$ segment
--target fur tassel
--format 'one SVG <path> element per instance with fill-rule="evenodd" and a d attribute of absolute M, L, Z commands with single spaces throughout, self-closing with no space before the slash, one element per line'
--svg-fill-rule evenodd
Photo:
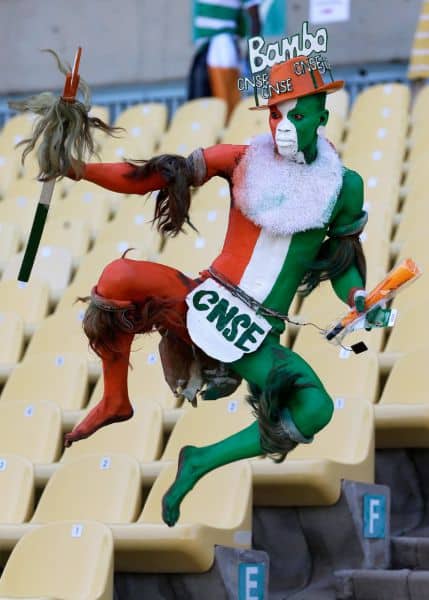
<path fill-rule="evenodd" d="M 280 410 L 286 406 L 290 393 L 294 390 L 310 387 L 310 384 L 297 384 L 298 374 L 289 372 L 287 366 L 281 366 L 271 370 L 264 391 L 254 385 L 249 385 L 250 394 L 247 398 L 248 403 L 252 406 L 254 415 L 258 421 L 261 440 L 261 447 L 272 460 L 277 463 L 283 462 L 289 452 L 298 444 L 287 435 L 280 422 Z"/>
<path fill-rule="evenodd" d="M 28 154 L 34 150 L 37 144 L 37 157 L 39 165 L 38 181 L 45 181 L 56 178 L 66 176 L 70 170 L 74 171 L 77 177 L 82 176 L 82 163 L 95 153 L 95 143 L 92 136 L 92 129 L 98 129 L 112 136 L 119 132 L 121 128 L 113 128 L 99 119 L 87 116 L 90 109 L 90 94 L 88 85 L 80 78 L 79 88 L 83 96 L 83 102 L 78 101 L 68 102 L 47 91 L 20 101 L 9 102 L 10 108 L 22 112 L 30 111 L 39 116 L 35 123 L 31 137 L 21 141 L 17 146 L 24 146 L 22 157 L 23 164 Z M 63 64 L 57 54 L 52 50 L 48 50 L 56 59 L 59 70 L 65 75 L 70 68 Z"/>

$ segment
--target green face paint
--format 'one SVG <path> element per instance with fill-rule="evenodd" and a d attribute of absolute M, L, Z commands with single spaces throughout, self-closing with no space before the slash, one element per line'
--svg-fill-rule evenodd
<path fill-rule="evenodd" d="M 317 131 L 319 126 L 325 125 L 328 119 L 328 111 L 325 110 L 325 103 L 324 94 L 318 94 L 299 98 L 294 108 L 287 113 L 287 118 L 296 129 L 298 145 L 298 150 L 306 154 L 310 148 L 315 147 L 317 140 Z"/>

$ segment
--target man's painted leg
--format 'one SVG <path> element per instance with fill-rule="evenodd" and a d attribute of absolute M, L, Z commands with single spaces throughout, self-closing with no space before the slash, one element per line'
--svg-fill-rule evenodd
<path fill-rule="evenodd" d="M 221 441 L 205 447 L 185 446 L 180 452 L 176 479 L 163 498 L 163 519 L 167 525 L 172 526 L 176 523 L 180 515 L 180 504 L 184 498 L 202 476 L 212 470 L 232 462 L 243 459 L 255 457 L 264 454 L 260 444 L 260 436 L 257 422 Z"/>
<path fill-rule="evenodd" d="M 127 381 L 131 343 L 134 336 L 131 334 L 119 333 L 115 344 L 118 354 L 102 357 L 103 367 L 104 390 L 102 399 L 72 431 L 65 436 L 65 446 L 69 447 L 74 442 L 88 437 L 101 428 L 110 424 L 127 420 L 133 416 L 133 408 L 129 400 L 127 385 Z"/>

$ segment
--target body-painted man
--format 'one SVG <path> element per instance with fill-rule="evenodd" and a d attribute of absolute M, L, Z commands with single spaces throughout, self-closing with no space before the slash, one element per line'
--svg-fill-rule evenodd
<path fill-rule="evenodd" d="M 281 345 L 279 339 L 292 298 L 302 283 L 310 290 L 322 279 L 331 279 L 336 294 L 351 306 L 362 301 L 359 291 L 365 288 L 365 262 L 358 237 L 367 220 L 363 207 L 363 179 L 355 172 L 344 168 L 334 148 L 317 131 L 329 120 L 325 104 L 326 94 L 342 88 L 342 81 L 325 84 L 318 70 L 305 69 L 297 76 L 293 64 L 306 60 L 302 56 L 271 68 L 270 84 L 291 78 L 292 90 L 272 95 L 267 104 L 271 134 L 256 137 L 249 145 L 218 145 L 192 153 L 190 157 L 161 156 L 139 164 L 87 164 L 84 170 L 84 178 L 114 191 L 130 194 L 161 190 L 156 201 L 155 217 L 162 232 L 176 234 L 188 218 L 190 185 L 201 185 L 215 175 L 227 179 L 231 192 L 230 220 L 223 249 L 210 268 L 194 280 L 165 265 L 121 258 L 106 266 L 92 294 L 83 324 L 92 346 L 103 359 L 104 395 L 98 406 L 65 438 L 69 445 L 109 423 L 130 418 L 133 412 L 127 393 L 127 375 L 131 343 L 135 334 L 157 329 L 167 339 L 195 358 L 201 350 L 226 366 L 227 371 L 249 381 L 256 422 L 234 435 L 207 447 L 187 446 L 181 450 L 176 480 L 163 499 L 163 519 L 172 526 L 178 519 L 182 499 L 206 472 L 236 460 L 267 454 L 280 461 L 299 443 L 308 443 L 331 419 L 334 404 L 316 374 L 300 356 Z M 207 397 L 216 397 L 216 385 L 208 388 Z M 184 379 L 192 379 L 191 369 L 184 374 Z"/>

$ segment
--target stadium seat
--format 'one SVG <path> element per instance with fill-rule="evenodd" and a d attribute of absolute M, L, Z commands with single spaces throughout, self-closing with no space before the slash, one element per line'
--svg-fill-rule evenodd
<path fill-rule="evenodd" d="M 33 467 L 30 461 L 22 456 L 6 453 L 0 450 L 0 524 L 19 524 L 28 520 L 33 510 L 34 504 L 34 476 Z"/>
<path fill-rule="evenodd" d="M 0 348 L 0 381 L 4 381 L 18 362 L 21 356 L 24 344 L 24 322 L 20 315 L 14 312 L 0 312 L 0 337 L 1 341 Z"/>
<path fill-rule="evenodd" d="M 341 491 L 341 480 L 346 479 L 374 483 L 374 407 L 362 397 L 337 397 L 334 402 L 335 408 L 332 420 L 315 438 L 311 444 L 300 445 L 288 455 L 284 463 L 276 464 L 269 458 L 251 461 L 254 486 L 254 503 L 258 505 L 275 506 L 297 506 L 332 505 L 338 501 Z"/>
<path fill-rule="evenodd" d="M 0 273 L 4 270 L 10 258 L 19 251 L 20 240 L 19 229 L 14 223 L 0 223 Z"/>
<path fill-rule="evenodd" d="M 97 237 L 95 247 L 97 248 L 101 245 L 114 244 L 119 248 L 126 250 L 128 248 L 139 248 L 149 258 L 154 258 L 158 255 L 161 238 L 149 221 L 150 218 L 146 217 L 143 213 L 128 211 L 128 219 L 122 215 L 122 210 L 120 210 L 121 215 L 106 224 L 102 229 Z"/>
<path fill-rule="evenodd" d="M 100 157 L 97 157 L 93 160 L 105 162 L 121 162 L 124 160 L 138 160 L 150 158 L 154 153 L 157 140 L 155 132 L 149 127 L 143 128 L 135 126 L 121 132 L 114 137 L 108 137 L 103 144 L 100 151 Z"/>
<path fill-rule="evenodd" d="M 382 393 L 379 403 L 376 408 L 376 446 L 382 448 L 429 448 L 429 407 L 426 376 L 429 357 L 429 350 L 427 346 L 415 349 L 399 357 L 392 369 Z"/>
<path fill-rule="evenodd" d="M 92 236 L 94 239 L 102 227 L 108 220 L 110 212 L 110 201 L 111 193 L 101 188 L 87 182 L 78 184 L 72 188 L 64 199 L 54 204 L 52 211 L 52 216 L 57 218 L 83 220 L 90 226 Z"/>
<path fill-rule="evenodd" d="M 104 268 L 112 261 L 121 257 L 126 249 L 120 243 L 110 242 L 104 244 L 100 244 L 95 247 L 83 258 L 72 282 L 60 299 L 56 309 L 57 312 L 70 309 L 77 298 L 83 296 L 88 296 L 92 288 L 97 282 Z M 127 254 L 127 258 L 138 259 L 143 258 L 144 252 L 140 249 L 134 249 Z"/>
<path fill-rule="evenodd" d="M 101 429 L 87 439 L 81 440 L 65 450 L 61 459 L 62 463 L 91 454 L 126 454 L 133 457 L 140 462 L 148 462 L 156 460 L 159 456 L 163 439 L 162 420 L 162 410 L 160 405 L 151 399 L 132 398 L 134 413 L 132 419 L 122 423 L 115 423 Z"/>
<path fill-rule="evenodd" d="M 251 137 L 269 131 L 266 115 L 263 111 L 250 111 L 249 108 L 255 106 L 255 101 L 253 95 L 241 100 L 234 109 L 231 115 L 227 126 L 222 137 L 222 143 L 241 144 L 245 144 L 249 143 Z"/>
<path fill-rule="evenodd" d="M 6 198 L 6 195 L 9 188 L 15 181 L 18 175 L 18 168 L 16 164 L 16 159 L 15 152 L 7 146 L 6 147 L 0 143 L 0 197 L 2 200 Z"/>
<path fill-rule="evenodd" d="M 21 114 L 16 114 L 6 121 L 1 131 L 1 137 L 2 141 L 7 141 L 12 147 L 30 135 L 33 125 L 35 119 L 35 115 L 31 113 L 23 113 Z"/>
<path fill-rule="evenodd" d="M 155 135 L 157 142 L 165 130 L 167 122 L 167 108 L 165 103 L 157 102 L 149 103 L 141 103 L 130 107 L 121 112 L 115 122 L 115 126 L 124 128 L 127 132 L 132 134 L 137 129 L 141 129 L 143 133 L 149 127 Z"/>
<path fill-rule="evenodd" d="M 207 268 L 221 251 L 228 223 L 229 211 L 225 208 L 206 210 L 193 209 L 191 216 L 191 221 L 197 232 L 187 227 L 187 235 L 181 235 L 176 238 L 168 240 L 165 248 L 159 256 L 158 262 L 173 266 L 191 277 L 197 277 L 199 272 Z"/>
<path fill-rule="evenodd" d="M 0 598 L 25 598 L 49 600 L 81 600 L 85 599 L 113 600 L 113 543 L 111 531 L 104 524 L 84 521 L 79 523 L 67 522 L 52 523 L 28 532 L 17 544 L 8 561 L 0 579 Z"/>
<path fill-rule="evenodd" d="M 185 102 L 177 109 L 169 126 L 169 131 L 178 130 L 182 128 L 186 129 L 188 125 L 197 122 L 210 124 L 215 131 L 220 131 L 224 125 L 226 114 L 226 106 L 225 101 L 219 98 L 211 97 L 209 98 L 201 98 Z"/>
<path fill-rule="evenodd" d="M 37 203 L 40 195 L 41 185 L 37 182 L 21 179 L 15 181 L 13 185 L 9 186 L 5 199 L 0 204 L 0 222 L 5 223 L 12 223 L 17 227 L 21 242 L 24 243 L 28 237 L 35 212 Z"/>
<path fill-rule="evenodd" d="M 48 310 L 49 296 L 49 289 L 46 283 L 36 280 L 31 279 L 28 283 L 19 282 L 15 280 L 4 280 L 0 281 L 0 312 L 16 312 L 24 321 L 24 332 L 26 336 L 32 334 L 37 326 L 42 322 Z"/>
<path fill-rule="evenodd" d="M 131 362 L 132 368 L 129 368 L 128 375 L 128 388 L 130 399 L 132 403 L 136 402 L 155 401 L 160 404 L 164 410 L 172 409 L 178 406 L 179 400 L 174 395 L 165 381 L 158 348 L 160 337 L 158 333 L 154 332 L 151 334 L 136 338 L 133 345 L 133 350 L 131 354 Z M 103 378 L 101 377 L 98 381 L 91 396 L 88 408 L 92 408 L 101 400 L 103 391 Z"/>
<path fill-rule="evenodd" d="M 88 249 L 90 241 L 91 229 L 89 223 L 82 219 L 77 219 L 65 217 L 52 217 L 47 220 L 40 243 L 43 246 L 60 246 L 68 250 L 72 257 L 72 264 L 75 269 L 78 266 L 81 259 L 86 253 Z"/>
<path fill-rule="evenodd" d="M 70 250 L 60 246 L 40 245 L 38 250 L 31 273 L 31 280 L 47 283 L 49 289 L 50 299 L 55 304 L 62 296 L 70 281 L 72 270 L 72 256 Z M 12 280 L 17 281 L 20 268 L 21 268 L 24 251 L 14 255 L 9 260 L 3 273 L 2 280 Z"/>
<path fill-rule="evenodd" d="M 26 350 L 25 358 L 34 355 L 48 352 L 61 356 L 65 353 L 75 353 L 86 360 L 88 367 L 91 382 L 99 376 L 101 369 L 101 362 L 99 358 L 92 350 L 89 346 L 88 341 L 82 328 L 82 321 L 85 311 L 85 305 L 79 302 L 71 308 L 54 313 L 45 319 L 32 337 Z"/>
<path fill-rule="evenodd" d="M 88 372 L 86 359 L 80 355 L 66 352 L 58 354 L 51 351 L 46 353 L 26 355 L 25 359 L 15 368 L 6 383 L 0 396 L 1 401 L 23 401 L 30 403 L 47 400 L 57 403 L 64 410 L 76 410 L 82 408 L 87 399 Z"/>
<path fill-rule="evenodd" d="M 379 380 L 378 382 L 379 372 L 377 355 L 371 351 L 356 355 L 351 352 L 344 351 L 320 338 L 320 340 L 316 331 L 314 335 L 314 343 L 311 347 L 299 348 L 299 354 L 309 363 L 323 383 L 328 393 L 333 397 L 352 397 L 366 399 L 375 404 L 378 398 Z M 358 336 L 360 340 L 364 336 Z M 347 337 L 344 342 L 348 343 Z"/>
<path fill-rule="evenodd" d="M 16 454 L 24 457 L 35 464 L 45 464 L 52 463 L 58 460 L 62 444 L 61 411 L 57 403 L 44 400 L 39 400 L 33 403 L 31 400 L 23 401 L 4 402 L 0 400 L 0 454 Z"/>
<path fill-rule="evenodd" d="M 247 392 L 247 386 L 244 382 L 239 389 L 231 396 L 213 401 L 207 401 L 199 400 L 197 409 L 191 406 L 186 407 L 171 433 L 160 461 L 175 461 L 182 447 L 189 444 L 199 446 L 209 445 L 227 437 L 250 425 L 255 420 L 250 406 L 245 399 Z"/>
<path fill-rule="evenodd" d="M 130 456 L 110 453 L 106 454 L 95 454 L 84 456 L 60 465 L 48 482 L 34 512 L 31 522 L 37 524 L 66 520 L 94 520 L 110 524 L 117 523 L 130 523 L 135 520 L 141 507 L 141 485 L 140 468 L 138 462 Z"/>
<path fill-rule="evenodd" d="M 112 526 L 117 552 L 115 558 L 118 571 L 170 573 L 181 572 L 190 573 L 207 571 L 212 566 L 214 559 L 214 545 L 221 545 L 245 549 L 251 547 L 252 509 L 252 494 L 251 473 L 249 465 L 245 460 L 225 466 L 210 473 L 198 482 L 182 503 L 180 519 L 174 527 L 170 528 L 161 521 L 162 497 L 173 481 L 176 471 L 176 465 L 169 465 L 160 474 L 151 489 L 138 522 L 130 526 Z"/>
<path fill-rule="evenodd" d="M 230 191 L 228 183 L 225 179 L 218 177 L 213 177 L 201 187 L 197 189 L 192 199 L 191 208 L 191 218 L 194 211 L 198 214 L 199 211 L 225 210 L 230 208 Z"/>

